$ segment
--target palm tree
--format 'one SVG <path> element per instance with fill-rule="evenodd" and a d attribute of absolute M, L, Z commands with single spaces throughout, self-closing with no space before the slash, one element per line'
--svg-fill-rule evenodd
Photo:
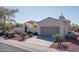
<path fill-rule="evenodd" d="M 66 40 L 64 40 L 64 35 L 60 34 L 56 34 L 52 36 L 52 37 L 56 39 L 55 43 L 56 41 L 58 43 L 58 47 L 59 49 L 61 45 L 62 47 L 62 42 Z"/>
<path fill-rule="evenodd" d="M 15 13 L 19 11 L 16 9 L 17 10 L 7 8 L 1 7 L 0 8 L 0 19 L 4 24 L 4 30 L 5 28 L 6 21 L 10 22 L 14 22 L 13 21 L 15 22 L 13 19 L 15 17 Z"/>

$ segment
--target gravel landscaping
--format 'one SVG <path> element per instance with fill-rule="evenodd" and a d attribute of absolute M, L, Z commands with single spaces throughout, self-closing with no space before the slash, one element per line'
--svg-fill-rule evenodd
<path fill-rule="evenodd" d="M 56 43 L 55 43 L 50 46 L 50 48 L 54 48 L 67 51 L 72 52 L 79 52 L 79 40 L 67 40 L 67 41 L 62 43 L 64 44 L 62 45 L 67 46 L 66 50 L 65 48 L 58 48 L 58 44 Z"/>

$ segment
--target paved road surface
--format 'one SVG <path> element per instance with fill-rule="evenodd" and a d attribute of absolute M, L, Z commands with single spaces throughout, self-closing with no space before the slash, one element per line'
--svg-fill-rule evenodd
<path fill-rule="evenodd" d="M 27 49 L 27 51 L 13 46 L 6 44 L 0 42 L 0 52 L 29 52 Z"/>

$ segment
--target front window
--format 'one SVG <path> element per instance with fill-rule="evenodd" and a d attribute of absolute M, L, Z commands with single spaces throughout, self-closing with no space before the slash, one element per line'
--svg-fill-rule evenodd
<path fill-rule="evenodd" d="M 35 29 L 37 26 L 38 25 L 34 25 Z"/>

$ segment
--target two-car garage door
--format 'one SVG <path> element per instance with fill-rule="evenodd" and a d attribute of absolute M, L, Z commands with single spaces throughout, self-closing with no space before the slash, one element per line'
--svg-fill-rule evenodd
<path fill-rule="evenodd" d="M 53 35 L 59 33 L 59 27 L 43 27 L 39 28 L 41 29 L 41 35 L 48 36 L 49 35 Z"/>

